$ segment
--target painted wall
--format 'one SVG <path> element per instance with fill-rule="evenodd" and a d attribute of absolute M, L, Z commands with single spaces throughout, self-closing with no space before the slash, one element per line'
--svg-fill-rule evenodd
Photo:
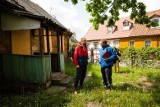
<path fill-rule="evenodd" d="M 157 39 L 157 37 L 141 37 L 137 38 L 138 37 L 134 38 L 126 38 L 120 39 L 120 48 L 125 48 L 129 46 L 129 41 L 133 40 L 134 42 L 135 40 L 135 47 L 137 48 L 141 48 L 145 46 L 145 40 L 151 40 L 151 47 L 157 47 L 157 42 L 158 44 Z M 160 46 L 159 45 L 159 47 L 160 47 Z"/>
<path fill-rule="evenodd" d="M 52 38 L 52 53 L 57 53 L 58 52 L 57 47 L 57 37 L 55 36 L 50 37 Z"/>
<path fill-rule="evenodd" d="M 20 30 L 18 31 L 12 31 L 11 35 L 12 41 L 12 53 L 14 54 L 27 55 L 31 55 L 31 42 L 30 38 L 31 40 L 30 35 L 30 30 Z"/>

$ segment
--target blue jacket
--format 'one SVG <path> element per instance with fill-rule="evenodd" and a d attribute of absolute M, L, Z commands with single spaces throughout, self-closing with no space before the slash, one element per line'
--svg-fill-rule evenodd
<path fill-rule="evenodd" d="M 103 47 L 99 50 L 100 54 L 100 63 L 101 67 L 104 67 L 113 66 L 114 63 L 116 59 L 116 52 L 113 48 L 108 45 Z M 108 61 L 106 61 L 103 57 L 102 58 L 103 54 L 108 50 L 110 56 L 108 57 Z"/>

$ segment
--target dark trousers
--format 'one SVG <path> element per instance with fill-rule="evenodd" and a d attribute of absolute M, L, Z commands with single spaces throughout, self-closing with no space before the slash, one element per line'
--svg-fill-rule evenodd
<path fill-rule="evenodd" d="M 112 85 L 112 66 L 107 66 L 109 67 L 101 67 L 101 71 L 103 79 L 103 82 L 107 87 Z"/>
<path fill-rule="evenodd" d="M 75 89 L 77 89 L 79 83 L 82 88 L 83 84 L 83 83 L 86 76 L 87 65 L 83 65 L 85 66 L 80 66 L 80 68 L 76 68 L 76 75 L 75 79 L 74 84 Z"/>

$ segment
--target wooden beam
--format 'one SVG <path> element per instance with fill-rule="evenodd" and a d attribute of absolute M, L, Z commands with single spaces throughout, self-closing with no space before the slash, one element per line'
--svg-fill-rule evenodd
<path fill-rule="evenodd" d="M 46 29 L 47 41 L 47 53 L 50 54 L 50 48 L 49 35 L 49 31 L 47 27 Z"/>
<path fill-rule="evenodd" d="M 60 34 L 61 40 L 61 53 L 63 53 L 63 38 L 62 33 Z"/>
<path fill-rule="evenodd" d="M 42 30 L 44 30 L 40 28 L 39 31 L 39 36 L 40 48 L 40 54 L 43 55 L 44 54 L 43 49 L 44 49 L 43 46 L 44 48 L 43 43 L 43 35 L 42 37 L 43 33 Z"/>

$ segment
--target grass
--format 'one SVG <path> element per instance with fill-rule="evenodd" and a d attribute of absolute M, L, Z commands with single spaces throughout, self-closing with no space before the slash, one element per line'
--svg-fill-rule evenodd
<path fill-rule="evenodd" d="M 110 90 L 105 90 L 102 80 L 100 69 L 100 66 L 92 64 L 89 64 L 87 73 L 91 75 L 90 79 L 84 83 L 84 88 L 76 95 L 69 91 L 68 92 L 64 91 L 59 93 L 49 93 L 44 90 L 39 90 L 38 92 L 32 93 L 25 93 L 18 95 L 0 95 L 0 107 L 15 107 L 42 107 L 46 106 L 51 107 L 87 107 L 88 104 L 95 105 L 97 105 L 97 107 L 160 107 L 160 84 L 159 86 L 160 78 L 160 70 L 146 69 L 141 69 L 125 67 L 121 68 L 119 73 L 114 73 L 114 71 L 112 75 L 113 79 L 113 90 L 109 91 Z M 66 62 L 66 73 L 69 75 L 74 76 L 75 74 L 75 67 L 73 66 L 73 62 Z M 152 84 L 152 90 L 142 86 L 147 82 L 148 82 Z M 146 77 L 148 79 L 141 81 L 139 80 L 142 78 Z"/>

